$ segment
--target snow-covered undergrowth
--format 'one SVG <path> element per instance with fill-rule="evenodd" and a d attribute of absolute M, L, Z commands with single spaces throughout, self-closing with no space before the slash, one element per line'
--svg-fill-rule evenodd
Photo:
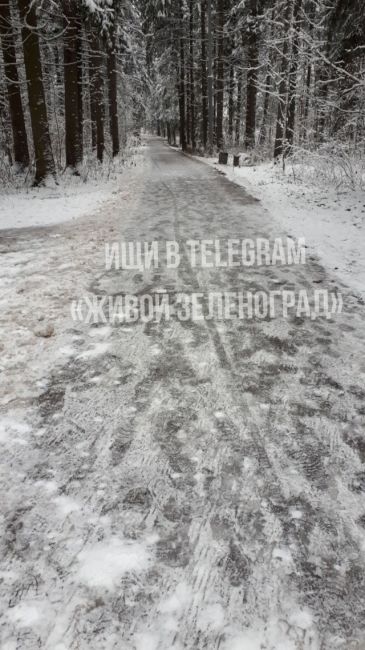
<path fill-rule="evenodd" d="M 52 178 L 45 186 L 37 188 L 31 186 L 31 176 L 13 174 L 8 177 L 0 194 L 0 229 L 47 226 L 76 219 L 89 213 L 110 197 L 119 185 L 121 176 L 127 168 L 138 164 L 141 153 L 141 149 L 136 140 L 131 140 L 116 159 L 106 158 L 102 165 L 94 159 L 86 157 L 78 170 L 79 175 L 73 175 L 67 171 L 58 175 L 56 183 Z"/>
<path fill-rule="evenodd" d="M 318 149 L 311 151 L 306 149 L 296 148 L 286 163 L 287 174 L 292 177 L 294 181 L 314 185 L 320 188 L 327 187 L 333 188 L 339 191 L 349 191 L 365 190 L 365 158 L 363 146 L 355 151 L 344 145 L 329 142 L 321 145 Z"/>
<path fill-rule="evenodd" d="M 344 156 L 341 165 L 335 163 L 339 156 L 331 159 L 329 155 L 322 158 L 320 153 L 300 158 L 298 153 L 291 162 L 287 161 L 284 169 L 280 164 L 264 163 L 233 168 L 231 155 L 227 166 L 216 164 L 216 158 L 200 158 L 215 168 L 236 183 L 245 187 L 250 193 L 259 198 L 278 224 L 278 230 L 286 229 L 287 234 L 297 238 L 304 237 L 311 253 L 318 256 L 328 271 L 334 273 L 358 294 L 365 295 L 365 261 L 363 252 L 365 244 L 365 175 L 360 157 L 351 159 Z"/>

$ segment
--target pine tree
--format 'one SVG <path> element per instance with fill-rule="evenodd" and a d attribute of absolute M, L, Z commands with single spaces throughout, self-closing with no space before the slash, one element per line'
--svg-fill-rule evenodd
<path fill-rule="evenodd" d="M 82 161 L 82 126 L 81 122 L 82 108 L 78 106 L 81 99 L 80 94 L 80 67 L 79 63 L 80 23 L 78 17 L 78 7 L 77 0 L 63 0 L 64 32 L 63 40 L 64 46 L 64 85 L 65 107 L 65 134 L 66 156 L 66 165 L 76 172 L 78 164 Z"/>
<path fill-rule="evenodd" d="M 259 44 L 258 25 L 257 19 L 258 13 L 258 0 L 250 0 L 248 21 L 246 34 L 247 42 L 247 80 L 246 105 L 245 148 L 252 149 L 255 145 L 256 119 L 257 87 L 258 89 L 258 48 Z"/>
<path fill-rule="evenodd" d="M 201 0 L 200 10 L 201 14 L 201 31 L 200 35 L 201 39 L 201 91 L 202 101 L 201 122 L 202 124 L 201 133 L 203 148 L 206 149 L 207 145 L 208 121 L 208 101 L 207 94 L 208 90 L 207 85 L 207 61 L 206 59 L 207 55 L 206 32 L 206 0 Z"/>
<path fill-rule="evenodd" d="M 0 5 L 0 32 L 4 69 L 12 131 L 13 142 L 14 160 L 21 170 L 25 168 L 29 165 L 29 154 L 27 138 L 19 80 L 11 13 L 10 10 L 9 0 L 1 0 Z"/>
<path fill-rule="evenodd" d="M 101 48 L 101 40 L 96 29 L 91 26 L 89 34 L 90 42 L 89 58 L 90 60 L 90 111 L 91 114 L 93 147 L 96 151 L 98 161 L 103 162 L 105 148 L 104 127 L 105 112 L 104 101 L 104 85 L 103 58 Z"/>
<path fill-rule="evenodd" d="M 113 6 L 113 15 L 110 28 L 107 35 L 107 62 L 108 84 L 109 125 L 112 144 L 112 153 L 113 157 L 117 156 L 120 150 L 118 112 L 118 99 L 117 95 L 118 91 L 117 47 L 116 38 L 116 23 L 115 6 Z"/>
<path fill-rule="evenodd" d="M 224 42 L 225 6 L 225 0 L 217 0 L 217 66 L 216 70 L 217 74 L 216 85 L 216 136 L 217 148 L 222 149 L 224 140 L 223 135 L 223 121 L 224 99 Z"/>
<path fill-rule="evenodd" d="M 299 16 L 302 4 L 302 0 L 294 0 L 293 20 L 292 23 L 293 36 L 290 71 L 289 76 L 288 102 L 286 120 L 286 125 L 287 155 L 290 151 L 294 142 L 296 108 L 296 100 L 297 78 L 299 59 L 299 48 L 300 24 Z"/>
<path fill-rule="evenodd" d="M 283 39 L 283 45 L 280 75 L 280 80 L 278 92 L 278 103 L 274 152 L 274 158 L 281 156 L 284 152 L 286 129 L 286 112 L 287 90 L 287 85 L 289 61 L 288 55 L 289 51 L 289 40 L 290 26 L 292 11 L 292 0 L 286 0 L 286 4 L 283 28 L 284 32 Z"/>
<path fill-rule="evenodd" d="M 22 25 L 21 31 L 24 54 L 24 59 L 27 81 L 29 104 L 35 160 L 35 172 L 34 185 L 41 184 L 50 174 L 55 175 L 55 167 L 51 144 L 43 80 L 43 76 L 38 31 L 36 8 L 32 0 L 18 0 L 18 4 Z"/>

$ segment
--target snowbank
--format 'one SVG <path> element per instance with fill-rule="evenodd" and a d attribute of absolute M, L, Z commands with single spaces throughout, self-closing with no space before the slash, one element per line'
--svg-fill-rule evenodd
<path fill-rule="evenodd" d="M 129 168 L 143 163 L 143 146 L 132 141 L 126 145 L 122 154 L 113 160 L 105 159 L 103 165 L 96 165 L 95 161 L 85 161 L 80 169 L 80 176 L 73 176 L 67 173 L 59 177 L 57 186 L 51 178 L 50 183 L 43 187 L 33 188 L 25 185 L 21 187 L 22 178 L 13 179 L 17 184 L 14 189 L 8 188 L 0 193 L 0 230 L 5 229 L 49 226 L 74 220 L 78 218 L 92 213 L 105 201 L 111 199 L 112 195 L 121 191 L 122 177 Z"/>
<path fill-rule="evenodd" d="M 353 191 L 337 191 L 333 189 L 310 186 L 292 179 L 289 168 L 286 173 L 271 163 L 234 168 L 231 163 L 226 166 L 217 164 L 214 159 L 200 159 L 226 175 L 232 181 L 242 186 L 259 199 L 281 228 L 294 237 L 304 237 L 311 252 L 320 258 L 327 270 L 334 273 L 355 292 L 365 298 L 365 192 L 361 190 Z"/>
<path fill-rule="evenodd" d="M 68 188 L 59 188 L 53 189 L 45 187 L 12 194 L 6 194 L 0 195 L 0 229 L 47 226 L 72 220 L 87 214 L 109 197 L 112 191 L 112 184 L 106 184 L 95 187 L 83 184 L 82 186 L 76 186 Z"/>

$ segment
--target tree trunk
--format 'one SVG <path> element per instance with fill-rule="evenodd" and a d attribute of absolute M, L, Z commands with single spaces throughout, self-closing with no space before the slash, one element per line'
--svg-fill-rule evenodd
<path fill-rule="evenodd" d="M 37 19 L 35 5 L 31 0 L 17 0 L 22 24 L 22 37 L 25 67 L 26 72 L 31 123 L 33 137 L 36 169 L 34 183 L 38 185 L 44 181 L 49 174 L 55 175 L 55 167 L 51 144 L 43 82 L 43 76 L 39 42 L 37 30 Z"/>
<path fill-rule="evenodd" d="M 238 71 L 237 88 L 236 114 L 235 125 L 235 144 L 239 146 L 240 140 L 241 117 L 242 105 L 241 107 L 242 101 L 242 80 L 241 71 Z"/>
<path fill-rule="evenodd" d="M 296 112 L 296 100 L 297 76 L 299 57 L 299 46 L 300 22 L 298 18 L 301 8 L 302 0 L 295 0 L 293 16 L 293 27 L 294 33 L 293 37 L 292 50 L 291 65 L 289 75 L 289 91 L 287 113 L 286 121 L 287 121 L 286 135 L 287 143 L 287 153 L 289 153 L 293 145 L 294 141 L 295 118 Z"/>
<path fill-rule="evenodd" d="M 192 151 L 194 152 L 196 148 L 195 119 L 195 98 L 194 75 L 194 0 L 190 0 L 189 3 L 189 74 L 190 96 L 190 123 L 191 139 Z"/>
<path fill-rule="evenodd" d="M 9 141 L 9 121 L 7 112 L 6 107 L 5 94 L 2 85 L 0 85 L 0 145 L 1 149 L 5 152 L 9 162 L 9 166 L 13 166 L 13 160 L 11 148 L 11 144 Z"/>
<path fill-rule="evenodd" d="M 277 158 L 283 154 L 284 150 L 284 144 L 286 133 L 286 101 L 287 87 L 288 65 L 289 37 L 290 20 L 292 8 L 292 4 L 291 0 L 287 0 L 284 21 L 284 29 L 286 32 L 284 35 L 284 41 L 280 75 L 281 75 L 278 93 L 278 110 L 276 124 L 276 130 L 274 150 L 274 158 Z"/>
<path fill-rule="evenodd" d="M 254 148 L 255 144 L 256 118 L 257 89 L 258 77 L 258 36 L 257 13 L 257 0 L 251 0 L 250 7 L 250 30 L 248 36 L 248 46 L 247 50 L 248 56 L 247 85 L 246 110 L 245 143 L 245 147 L 249 149 Z"/>
<path fill-rule="evenodd" d="M 59 46 L 56 43 L 54 49 L 53 47 L 54 59 L 55 72 L 56 82 L 56 86 L 59 87 L 63 84 L 62 74 L 60 60 Z"/>
<path fill-rule="evenodd" d="M 265 85 L 264 98 L 263 113 L 261 125 L 260 130 L 260 135 L 259 137 L 260 145 L 264 144 L 266 137 L 267 125 L 267 121 L 269 105 L 271 85 L 271 72 L 268 70 L 266 77 Z"/>
<path fill-rule="evenodd" d="M 78 82 L 77 86 L 78 96 L 78 111 L 79 133 L 80 159 L 82 162 L 83 154 L 83 147 L 84 125 L 84 112 L 83 89 L 83 30 L 82 21 L 79 16 L 78 24 L 78 28 L 76 44 L 77 50 L 77 68 Z"/>
<path fill-rule="evenodd" d="M 190 113 L 191 105 L 191 95 L 190 93 L 191 89 L 190 82 L 189 59 L 189 45 L 187 42 L 187 47 L 184 47 L 185 67 L 185 100 L 186 116 L 185 120 L 186 136 L 186 142 L 189 146 L 191 143 L 191 111 Z"/>
<path fill-rule="evenodd" d="M 111 38 L 108 48 L 107 69 L 108 67 L 108 92 L 109 114 L 110 133 L 112 142 L 112 153 L 113 157 L 118 156 L 120 149 L 119 135 L 118 112 L 117 85 L 117 66 L 116 45 L 114 29 L 115 31 L 115 25 L 113 22 Z"/>
<path fill-rule="evenodd" d="M 94 82 L 94 76 L 92 54 L 92 49 L 91 38 L 89 41 L 89 62 L 88 66 L 89 86 L 89 104 L 90 112 L 91 134 L 91 142 L 92 150 L 96 152 L 96 106 L 95 97 L 92 91 L 92 89 Z"/>
<path fill-rule="evenodd" d="M 307 65 L 307 69 L 305 87 L 306 91 L 304 108 L 303 115 L 303 120 L 301 132 L 301 140 L 304 139 L 306 131 L 307 132 L 310 101 L 310 91 L 312 80 L 312 63 L 310 60 Z"/>
<path fill-rule="evenodd" d="M 100 49 L 100 39 L 91 28 L 91 32 L 90 71 L 90 99 L 91 115 L 93 134 L 93 146 L 96 150 L 98 160 L 102 163 L 104 154 L 104 94 L 103 73 L 102 69 L 103 59 Z"/>
<path fill-rule="evenodd" d="M 214 126 L 214 114 L 213 91 L 213 45 L 212 22 L 212 11 L 211 0 L 207 0 L 207 11 L 208 31 L 207 64 L 207 79 L 208 101 L 208 151 L 211 156 L 213 152 Z"/>
<path fill-rule="evenodd" d="M 307 68 L 305 76 L 305 94 L 303 116 L 300 137 L 301 141 L 305 140 L 308 130 L 309 125 L 308 124 L 309 111 L 311 102 L 311 91 L 313 68 L 312 69 L 313 64 L 312 60 L 313 56 L 310 43 L 307 48 L 307 55 L 308 57 Z M 316 9 L 314 2 L 311 2 L 307 10 L 307 31 L 310 38 L 312 37 L 313 27 Z"/>
<path fill-rule="evenodd" d="M 267 135 L 267 122 L 269 109 L 271 89 L 272 87 L 272 70 L 275 65 L 275 54 L 272 59 L 269 58 L 267 65 L 264 94 L 263 109 L 262 119 L 261 121 L 259 139 L 259 144 L 262 145 L 265 143 Z M 273 26 L 275 22 L 275 11 L 273 7 L 269 15 L 269 21 L 270 26 L 268 32 L 267 38 L 270 42 L 273 34 Z"/>
<path fill-rule="evenodd" d="M 179 106 L 180 128 L 180 146 L 184 152 L 186 149 L 186 133 L 185 110 L 185 63 L 184 44 L 183 13 L 181 4 L 179 4 L 179 50 L 180 54 L 179 67 Z"/>
<path fill-rule="evenodd" d="M 66 166 L 72 168 L 75 172 L 82 159 L 81 133 L 80 122 L 79 99 L 79 78 L 78 49 L 77 45 L 79 38 L 79 25 L 77 19 L 77 5 L 75 0 L 64 0 L 63 4 L 64 22 L 64 86 L 65 108 L 65 134 L 66 156 Z"/>
<path fill-rule="evenodd" d="M 232 144 L 233 136 L 233 131 L 234 109 L 234 70 L 232 61 L 230 65 L 229 78 L 229 84 L 228 107 L 228 130 L 229 140 Z"/>
<path fill-rule="evenodd" d="M 202 103 L 202 142 L 205 150 L 207 145 L 208 121 L 207 94 L 207 72 L 206 49 L 206 0 L 201 0 L 201 81 Z"/>
<path fill-rule="evenodd" d="M 217 146 L 219 150 L 223 147 L 223 114 L 224 92 L 224 12 L 224 0 L 217 0 L 217 77 L 217 121 L 216 130 Z"/>
<path fill-rule="evenodd" d="M 214 32 L 213 45 L 213 50 L 214 54 L 213 55 L 213 125 L 214 141 L 217 145 L 217 68 L 217 38 Z M 214 21 L 214 31 L 216 26 L 216 18 Z"/>
<path fill-rule="evenodd" d="M 29 165 L 29 154 L 22 102 L 19 84 L 14 37 L 9 2 L 9 0 L 0 0 L 0 31 L 6 86 L 12 130 L 13 142 L 14 160 L 21 170 Z"/>

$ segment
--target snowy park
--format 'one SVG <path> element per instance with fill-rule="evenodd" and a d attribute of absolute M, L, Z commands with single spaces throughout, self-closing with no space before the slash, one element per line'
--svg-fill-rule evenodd
<path fill-rule="evenodd" d="M 0 650 L 365 650 L 365 153 L 365 33 L 361 0 L 1 0 L 0 10 Z"/>

